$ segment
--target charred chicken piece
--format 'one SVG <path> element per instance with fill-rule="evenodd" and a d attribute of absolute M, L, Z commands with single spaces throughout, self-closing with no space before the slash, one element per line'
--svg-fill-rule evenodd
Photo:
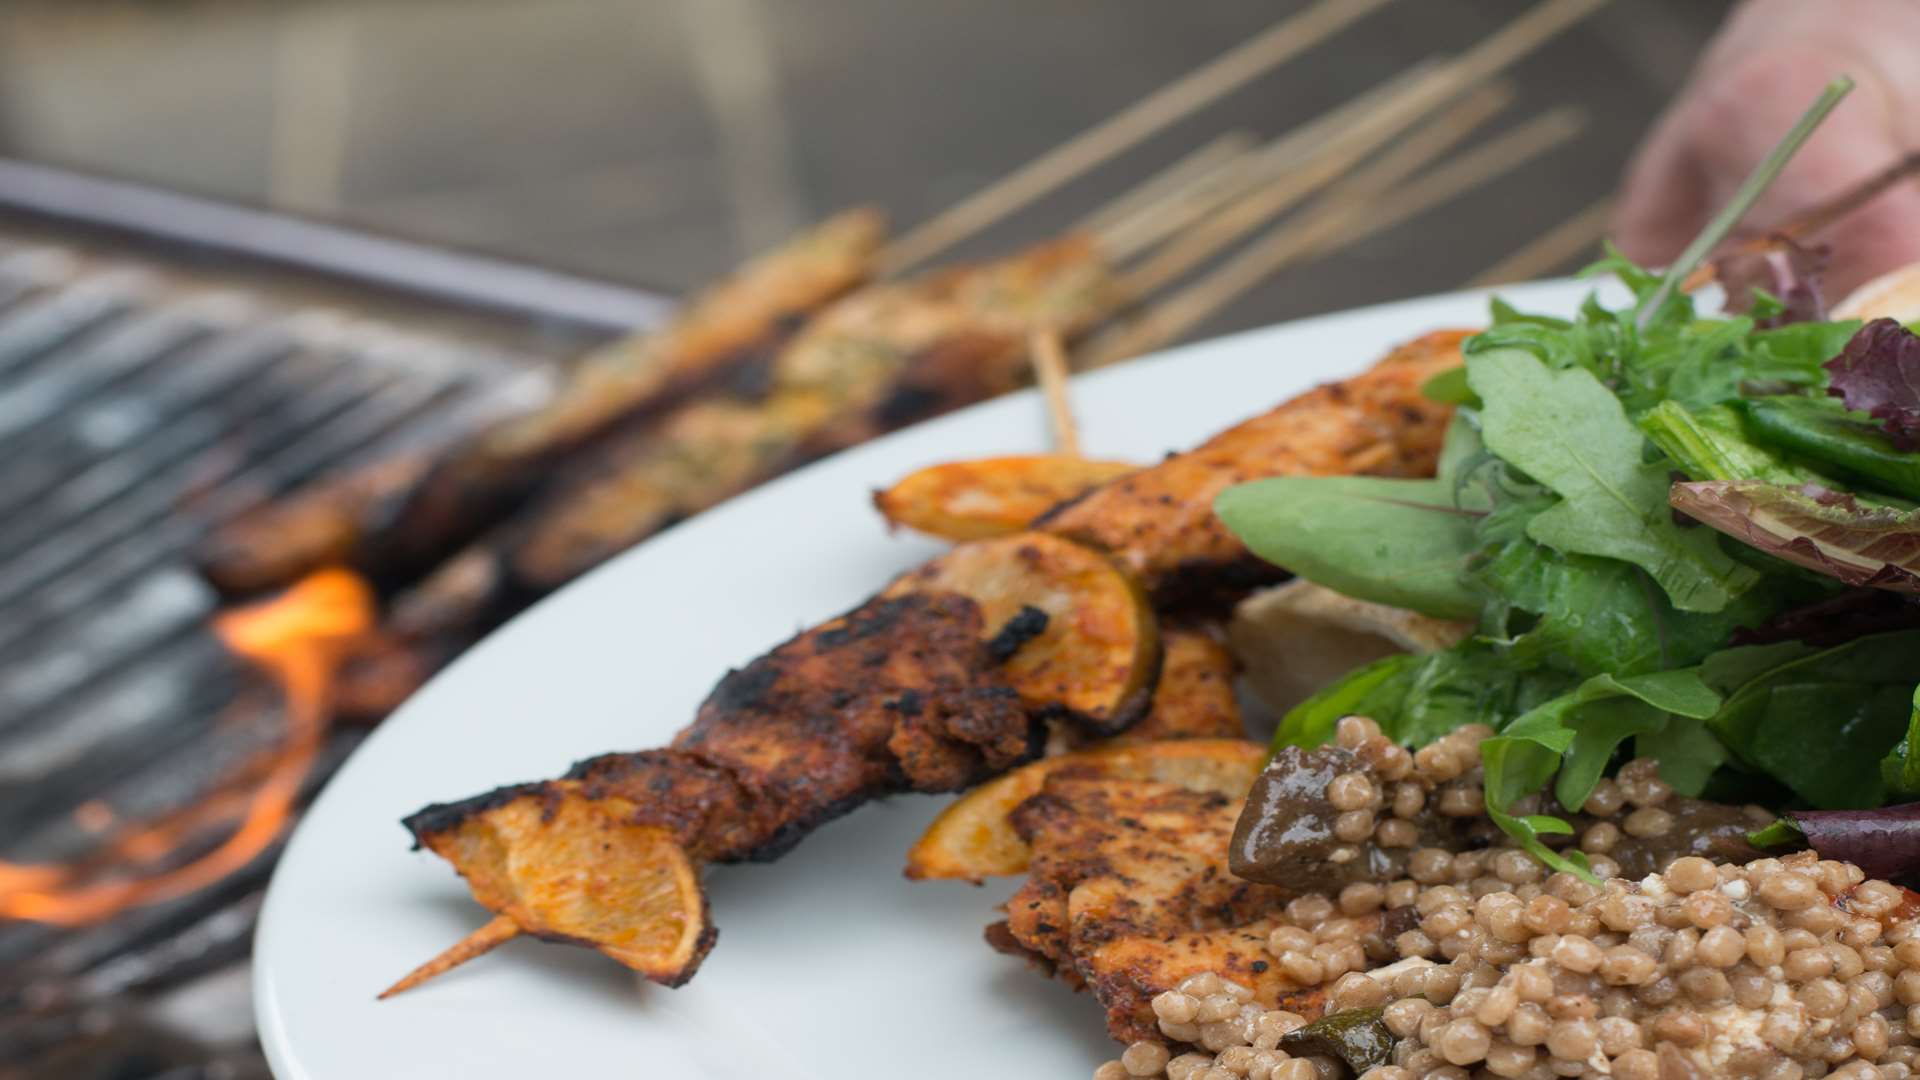
<path fill-rule="evenodd" d="M 1210 599 L 1280 579 L 1282 572 L 1252 556 L 1212 513 L 1213 499 L 1229 485 L 1277 475 L 1353 475 L 1416 476 L 1432 474 L 1451 410 L 1421 394 L 1426 379 L 1461 362 L 1459 348 L 1469 331 L 1441 331 L 1403 345 L 1366 373 L 1308 391 L 1267 413 L 1229 429 L 1195 449 L 1108 484 L 1042 518 L 1035 526 L 1089 542 L 1110 552 L 1163 604 Z"/>
<path fill-rule="evenodd" d="M 692 976 L 712 936 L 697 931 L 653 936 L 680 950 L 670 955 L 640 954 L 624 946 L 643 935 L 617 907 L 627 893 L 597 868 L 579 833 L 611 827 L 658 831 L 689 864 L 775 859 L 821 824 L 871 799 L 901 791 L 954 791 L 1025 760 L 1038 751 L 1040 726 L 1025 713 L 982 643 L 980 611 L 964 597 L 918 594 L 874 601 L 791 640 L 722 679 L 691 724 L 667 749 L 604 756 L 581 763 L 563 780 L 509 787 L 459 802 L 429 806 L 404 821 L 418 843 L 453 862 L 472 887 L 476 900 L 528 933 L 591 945 L 659 981 L 676 984 Z M 536 865 L 544 870 L 539 888 L 521 888 L 498 868 Z M 621 839 L 623 852 L 641 841 Z"/>

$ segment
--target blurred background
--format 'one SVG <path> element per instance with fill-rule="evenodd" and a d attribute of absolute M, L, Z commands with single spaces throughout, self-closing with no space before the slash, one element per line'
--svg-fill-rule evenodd
<path fill-rule="evenodd" d="M 885 0 L 468 0 L 13 2 L 0 6 L 0 150 L 10 155 L 527 259 L 673 293 L 702 282 L 836 208 L 872 201 L 912 225 L 1265 28 L 1299 4 L 1259 0 L 1047 0 L 1035 3 L 890 3 Z M 1728 5 L 1720 0 L 1620 0 L 1523 61 L 1514 72 L 1528 104 L 1580 103 L 1593 112 L 1579 143 L 1390 236 L 1382 235 L 1308 274 L 1269 283 L 1207 329 L 1222 329 L 1452 287 L 1610 191 L 1630 151 Z M 1437 48 L 1464 48 L 1524 8 L 1518 0 L 1422 0 L 1402 4 L 1271 73 L 971 247 L 986 252 L 1054 231 L 1207 134 L 1241 127 L 1272 133 L 1315 116 Z"/>
<path fill-rule="evenodd" d="M 806 458 L 913 418 L 876 409 L 837 442 L 817 432 L 722 483 L 663 497 L 661 470 L 725 450 L 714 415 L 760 423 L 773 358 L 817 306 L 778 312 L 697 388 L 676 384 L 533 463 L 540 484 L 471 452 L 490 420 L 568 394 L 570 370 L 632 370 L 624 334 L 657 325 L 676 300 L 846 206 L 878 205 L 905 234 L 1172 85 L 1313 12 L 1351 9 L 1355 18 L 1208 96 L 1030 200 L 1012 200 L 909 261 L 916 268 L 1009 257 L 1109 208 L 1103 240 L 1131 236 L 1111 271 L 1155 290 L 1093 319 L 1076 362 L 1113 361 L 1155 345 L 1485 281 L 1565 272 L 1593 254 L 1624 162 L 1729 6 L 1716 0 L 1398 0 L 1049 0 L 900 3 L 895 0 L 12 0 L 0 4 L 0 1078 L 265 1077 L 252 1027 L 247 960 L 254 919 L 286 827 L 372 723 L 488 628 L 629 543 Z M 1468 55 L 1537 7 L 1571 16 L 1306 185 L 1341 137 L 1372 122 L 1352 113 L 1203 213 L 1120 199 L 1183 161 L 1188 181 L 1411 71 L 1434 54 Z M 444 545 L 403 558 L 358 534 L 306 543 L 341 521 L 363 532 L 435 507 L 420 485 L 448 478 L 487 494 L 485 521 L 426 519 Z M 611 529 L 540 578 L 514 563 L 542 526 L 571 537 L 566 512 L 611 489 L 592 526 Z M 1163 257 L 1251 205 L 1242 220 L 1158 279 Z M 998 360 L 1024 377 L 1026 338 L 996 324 Z M 950 408 L 1006 387 L 986 381 L 933 406 Z M 949 312 L 963 331 L 989 325 L 991 311 Z M 898 280 L 898 246 L 877 253 L 877 274 Z M 1428 183 L 1479 153 L 1441 195 Z"/>

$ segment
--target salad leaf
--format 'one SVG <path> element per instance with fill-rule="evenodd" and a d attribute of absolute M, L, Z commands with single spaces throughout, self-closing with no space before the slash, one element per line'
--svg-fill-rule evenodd
<path fill-rule="evenodd" d="M 1756 481 L 1715 481 L 1676 483 L 1669 494 L 1672 505 L 1696 519 L 1765 552 L 1850 584 L 1920 594 L 1920 512 L 1862 506 L 1854 497 L 1817 488 L 1797 488 Z"/>
<path fill-rule="evenodd" d="M 1753 442 L 1747 432 L 1743 415 L 1736 407 L 1724 404 L 1690 410 L 1669 399 L 1648 410 L 1637 420 L 1640 431 L 1692 480 L 1757 480 L 1779 484 L 1818 483 L 1827 487 L 1838 486 L 1780 452 Z"/>
<path fill-rule="evenodd" d="M 1310 748 L 1322 745 L 1333 737 L 1339 718 L 1350 715 L 1364 715 L 1378 720 L 1383 715 L 1394 716 L 1404 701 L 1413 677 L 1413 670 L 1424 658 L 1412 653 L 1385 657 L 1359 668 L 1316 693 L 1287 712 L 1276 731 L 1272 745 L 1275 750 L 1288 745 Z"/>
<path fill-rule="evenodd" d="M 1825 365 L 1831 376 L 1830 395 L 1841 398 L 1847 409 L 1866 413 L 1883 423 L 1895 446 L 1910 452 L 1920 448 L 1920 337 L 1894 320 L 1883 318 L 1870 321 L 1850 340 L 1841 354 Z"/>
<path fill-rule="evenodd" d="M 1792 811 L 1767 828 L 1749 836 L 1756 847 L 1796 846 L 1802 840 L 1823 858 L 1847 861 L 1859 866 L 1870 878 L 1912 880 L 1920 866 L 1920 804 L 1908 804 L 1861 810 L 1817 811 Z"/>
<path fill-rule="evenodd" d="M 1215 513 L 1261 558 L 1350 597 L 1413 610 L 1438 618 L 1473 619 L 1480 613 L 1483 599 L 1464 582 L 1463 574 L 1478 543 L 1474 528 L 1483 511 L 1457 505 L 1453 485 L 1442 480 L 1412 480 L 1354 476 L 1350 477 L 1276 477 L 1230 487 L 1215 500 Z"/>
<path fill-rule="evenodd" d="M 1890 591 L 1870 588 L 1853 588 L 1823 597 L 1817 601 L 1784 610 L 1754 625 L 1737 629 L 1732 638 L 1734 645 L 1756 645 L 1780 642 L 1800 642 L 1825 647 L 1841 644 L 1859 637 L 1898 630 L 1920 628 L 1920 600 Z"/>
<path fill-rule="evenodd" d="M 1920 688 L 1916 688 L 1906 734 L 1881 763 L 1882 779 L 1889 791 L 1905 796 L 1920 795 Z"/>
<path fill-rule="evenodd" d="M 1875 424 L 1847 413 L 1838 401 L 1798 396 L 1774 396 L 1748 401 L 1744 406 L 1753 436 L 1788 453 L 1806 458 L 1818 467 L 1829 468 L 1860 479 L 1908 499 L 1920 499 L 1920 456 L 1897 449 L 1886 431 Z"/>
<path fill-rule="evenodd" d="M 1572 731 L 1547 725 L 1539 732 L 1489 738 L 1481 744 L 1484 773 L 1484 798 L 1490 819 L 1536 859 L 1553 870 L 1572 873 L 1595 885 L 1599 884 L 1584 853 L 1575 849 L 1562 854 L 1546 846 L 1544 836 L 1573 834 L 1573 827 L 1564 820 L 1550 815 L 1517 814 L 1510 811 L 1517 801 L 1543 788 L 1552 777 L 1561 756 L 1572 743 Z"/>
<path fill-rule="evenodd" d="M 1715 714 L 1722 698 L 1690 668 L 1621 679 L 1605 673 L 1587 680 L 1575 689 L 1527 711 L 1497 736 L 1482 742 L 1485 799 L 1490 815 L 1512 838 L 1549 865 L 1581 874 L 1587 869 L 1583 859 L 1576 864 L 1545 847 L 1542 834 L 1571 833 L 1572 826 L 1549 815 L 1520 815 L 1513 812 L 1514 801 L 1539 789 L 1558 773 L 1553 792 L 1563 808 L 1574 813 L 1587 801 L 1619 746 L 1631 737 L 1653 735 L 1666 729 L 1672 716 L 1700 720 Z M 1543 852 L 1562 862 L 1548 861 Z"/>
<path fill-rule="evenodd" d="M 1469 383 L 1485 403 L 1481 430 L 1489 451 L 1553 490 L 1565 501 L 1531 519 L 1526 530 L 1531 538 L 1562 551 L 1617 559 L 1640 566 L 1664 589 L 1677 609 L 1715 612 L 1758 582 L 1758 574 L 1728 558 L 1710 532 L 1681 530 L 1659 507 L 1668 482 L 1664 468 L 1643 461 L 1644 436 L 1627 418 L 1619 400 L 1589 372 L 1576 369 L 1552 371 L 1536 357 L 1518 349 L 1476 353 L 1467 359 Z"/>
<path fill-rule="evenodd" d="M 1634 756 L 1653 759 L 1658 762 L 1660 777 L 1682 796 L 1697 797 L 1704 792 L 1710 779 L 1729 759 L 1729 752 L 1703 721 L 1689 717 L 1673 715 L 1662 729 L 1638 735 L 1635 740 Z"/>
<path fill-rule="evenodd" d="M 1820 809 L 1877 806 L 1887 795 L 1879 761 L 1905 734 L 1910 722 L 1916 667 L 1920 657 L 1920 630 L 1864 637 L 1839 647 L 1816 651 L 1793 643 L 1739 650 L 1702 667 L 1702 681 L 1723 691 L 1729 679 L 1742 681 L 1708 723 L 1737 758 L 1786 784 L 1799 798 Z"/>
<path fill-rule="evenodd" d="M 1760 326 L 1772 326 L 1826 319 L 1826 305 L 1819 282 L 1831 259 L 1831 249 L 1825 245 L 1802 245 L 1783 235 L 1771 237 L 1762 247 L 1740 249 L 1712 261 L 1715 276 L 1725 289 L 1727 310 L 1741 314 L 1754 312 Z"/>

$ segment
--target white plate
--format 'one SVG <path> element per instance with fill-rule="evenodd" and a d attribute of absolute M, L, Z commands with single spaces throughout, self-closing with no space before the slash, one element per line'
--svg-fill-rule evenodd
<path fill-rule="evenodd" d="M 720 675 L 809 624 L 855 605 L 898 571 L 938 550 L 930 541 L 885 533 L 868 493 L 919 466 L 950 459 L 1046 449 L 1043 408 L 1031 392 L 980 406 L 841 454 L 721 507 L 629 552 L 542 603 L 465 655 L 385 722 L 329 785 L 295 833 L 272 882 L 256 941 L 256 1011 L 264 1047 L 280 1080 L 365 1080 L 376 1077 L 534 1078 L 579 1076 L 847 1078 L 913 1076 L 1080 1078 L 1111 1053 L 1095 1003 L 986 948 L 980 934 L 1015 884 L 909 883 L 900 875 L 904 852 L 944 800 L 909 795 L 866 807 L 820 831 L 777 865 L 720 867 L 708 875 L 720 941 L 695 980 L 677 991 L 642 984 L 613 962 L 587 950 L 520 940 L 399 999 L 376 1003 L 376 991 L 485 921 L 446 862 L 410 849 L 398 818 L 424 804 L 563 772 L 572 761 L 601 752 L 664 745 Z M 1313 384 L 1360 370 L 1398 342 L 1434 328 L 1482 324 L 1486 297 L 1479 292 L 1416 300 L 1303 321 L 1183 348 L 1074 381 L 1074 404 L 1090 454 L 1143 461 L 1192 444 Z M 1587 286 L 1555 281 L 1504 291 L 1530 310 L 1572 313 Z"/>

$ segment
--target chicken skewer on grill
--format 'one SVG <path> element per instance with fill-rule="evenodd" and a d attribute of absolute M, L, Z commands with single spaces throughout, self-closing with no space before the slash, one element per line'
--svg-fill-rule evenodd
<path fill-rule="evenodd" d="M 1457 333 L 1415 341 L 1364 374 L 1307 393 L 1206 443 L 1091 493 L 1032 532 L 980 543 L 1004 546 L 999 558 L 979 558 L 977 544 L 957 548 L 847 615 L 804 633 L 723 680 L 671 748 L 595 758 L 559 781 L 522 785 L 421 811 L 406 821 L 418 843 L 455 863 L 481 903 L 528 934 L 590 945 L 657 981 L 676 984 L 692 976 L 711 941 L 696 874 L 702 863 L 776 858 L 820 824 L 873 798 L 901 791 L 950 791 L 978 782 L 1039 752 L 1045 719 L 1063 714 L 1104 735 L 1123 728 L 1144 712 L 1127 704 L 1152 693 L 1161 670 L 1157 620 L 1141 598 L 1200 575 L 1220 581 L 1247 557 L 1210 519 L 1211 495 L 1226 484 L 1269 474 L 1354 470 L 1412 476 L 1432 470 L 1447 410 L 1419 393 L 1426 378 L 1459 362 Z M 641 935 L 626 912 L 640 865 L 680 894 L 675 931 L 641 954 L 631 946 Z M 464 943 L 401 982 L 409 987 L 485 949 Z M 509 936 L 497 920 L 469 942 L 491 943 Z M 658 849 L 667 857 L 624 859 L 604 853 Z M 1107 692 L 1066 702 L 1067 691 L 1091 685 Z M 628 869 L 612 876 L 594 872 L 604 857 Z M 1133 641 L 1111 629 L 1131 617 Z M 1060 533 L 1110 540 L 1099 547 Z"/>
<path fill-rule="evenodd" d="M 1005 392 L 1019 385 L 1026 372 L 1027 338 L 1039 326 L 1078 335 L 1110 315 L 1122 302 L 1111 267 L 1088 238 L 1067 237 L 1003 260 L 870 287 L 832 304 L 762 367 L 756 380 L 737 379 L 731 391 L 688 402 L 563 473 L 534 504 L 394 601 L 388 629 L 347 670 L 344 696 L 355 713 L 384 713 L 452 656 L 525 605 L 662 529 L 813 458 L 888 430 Z"/>
<path fill-rule="evenodd" d="M 655 414 L 772 354 L 813 312 L 871 279 L 886 228 L 877 211 L 858 208 L 832 217 L 773 251 L 752 260 L 696 297 L 664 328 L 614 343 L 586 358 L 551 401 L 532 412 L 495 422 L 435 461 L 422 456 L 379 461 L 222 524 L 205 540 L 199 559 L 202 573 L 224 592 L 243 593 L 281 586 L 322 565 L 344 561 L 383 586 L 409 580 L 529 495 L 552 469 L 633 420 Z"/>

